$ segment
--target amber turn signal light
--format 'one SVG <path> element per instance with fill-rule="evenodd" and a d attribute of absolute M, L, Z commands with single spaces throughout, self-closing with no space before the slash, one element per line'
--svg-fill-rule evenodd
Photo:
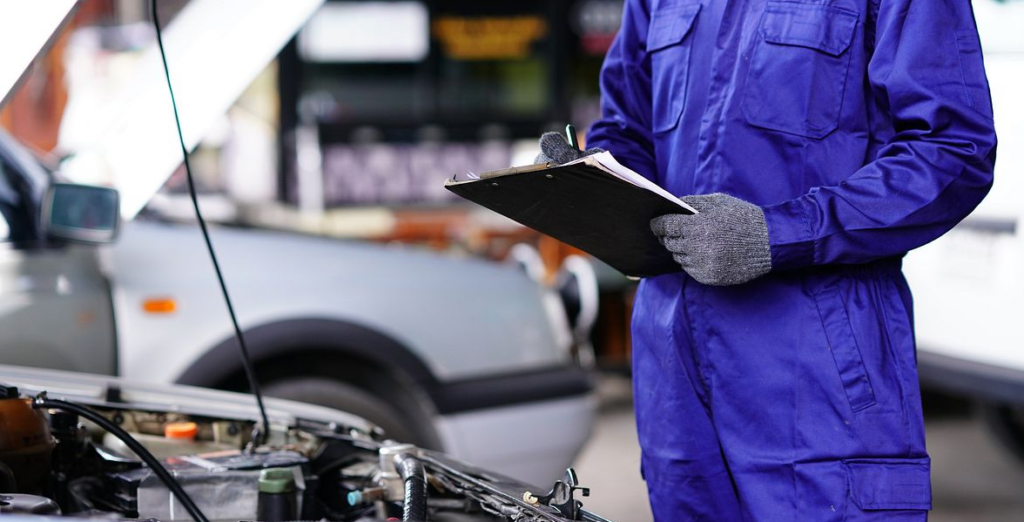
<path fill-rule="evenodd" d="M 157 314 L 166 314 L 175 312 L 177 307 L 176 300 L 169 298 L 156 298 L 154 299 L 146 299 L 143 303 L 143 310 L 148 313 Z"/>

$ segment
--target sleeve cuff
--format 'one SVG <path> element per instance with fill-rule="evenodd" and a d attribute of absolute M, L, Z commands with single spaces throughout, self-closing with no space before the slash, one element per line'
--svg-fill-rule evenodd
<path fill-rule="evenodd" d="M 768 233 L 772 266 L 772 271 L 785 270 L 799 268 L 815 264 L 815 247 L 812 237 L 810 220 L 802 199 L 798 198 L 779 204 L 763 207 Z"/>

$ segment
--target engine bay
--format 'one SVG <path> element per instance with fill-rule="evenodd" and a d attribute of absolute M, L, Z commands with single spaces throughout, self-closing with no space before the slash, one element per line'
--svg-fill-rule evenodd
<path fill-rule="evenodd" d="M 51 398 L 45 390 L 30 397 L 11 385 L 0 388 L 0 513 L 7 515 L 116 519 L 224 521 L 258 520 L 268 522 L 307 520 L 352 521 L 391 520 L 416 521 L 530 521 L 605 520 L 584 510 L 576 496 L 589 494 L 570 469 L 547 493 L 537 492 L 512 479 L 467 465 L 436 452 L 387 440 L 379 430 L 347 426 L 332 422 L 298 419 L 291 423 L 271 422 L 267 434 L 257 432 L 258 421 L 237 415 L 193 414 L 180 407 L 119 402 L 115 396 L 87 405 Z"/>

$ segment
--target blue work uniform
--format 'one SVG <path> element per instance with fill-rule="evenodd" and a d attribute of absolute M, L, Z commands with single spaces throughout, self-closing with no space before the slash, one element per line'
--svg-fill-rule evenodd
<path fill-rule="evenodd" d="M 704 286 L 682 273 L 644 279 L 637 293 L 632 325 L 635 402 L 644 473 L 654 514 L 659 522 L 764 520 L 799 521 L 924 520 L 931 505 L 929 459 L 926 452 L 916 364 L 911 295 L 901 271 L 901 256 L 947 232 L 979 203 L 991 187 L 996 145 L 990 96 L 970 0 L 627 0 L 622 26 L 601 71 L 602 116 L 590 130 L 588 144 L 609 150 L 623 163 L 677 195 L 723 192 L 761 206 L 768 226 L 772 272 L 752 282 L 732 287 Z"/>

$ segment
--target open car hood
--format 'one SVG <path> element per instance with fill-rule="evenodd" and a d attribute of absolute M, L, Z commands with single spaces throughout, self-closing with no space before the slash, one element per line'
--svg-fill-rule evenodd
<path fill-rule="evenodd" d="M 44 2 L 5 2 L 0 5 L 0 46 L 3 50 L 4 58 L 0 62 L 0 108 L 19 84 L 35 58 L 45 51 L 54 36 L 69 18 L 79 0 L 48 0 Z"/>
<path fill-rule="evenodd" d="M 233 0 L 191 0 L 170 22 L 164 31 L 164 42 L 170 68 L 186 147 L 191 151 L 213 125 L 221 117 L 322 4 L 325 0 L 249 0 L 243 10 Z M 131 220 L 181 164 L 182 160 L 167 84 L 155 41 L 142 51 L 132 80 L 111 96 L 112 103 L 96 108 L 87 116 L 92 133 L 76 150 L 62 151 L 71 155 L 60 168 L 70 180 L 106 180 L 121 192 L 121 216 Z M 42 54 L 74 10 L 78 0 L 48 0 L 44 2 L 5 2 L 0 8 L 0 42 L 5 54 L 0 68 L 0 93 L 5 101 L 36 57 Z"/>

